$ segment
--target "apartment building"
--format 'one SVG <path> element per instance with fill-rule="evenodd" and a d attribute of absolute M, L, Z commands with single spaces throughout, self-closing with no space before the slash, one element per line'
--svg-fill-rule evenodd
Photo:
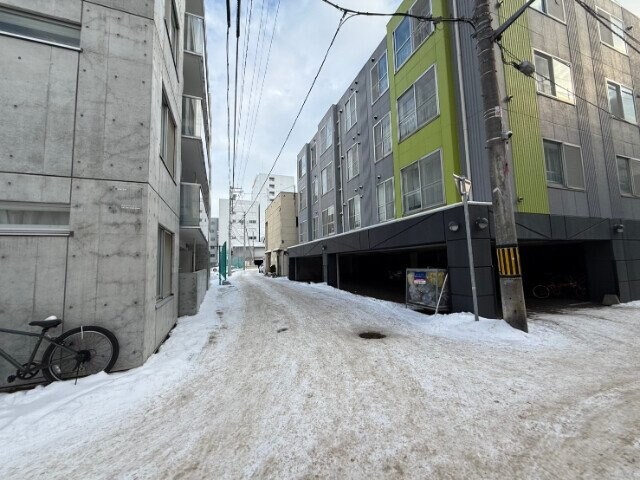
<path fill-rule="evenodd" d="M 4 0 L 0 2 L 0 104 L 3 112 L 0 121 L 0 326 L 26 330 L 29 322 L 56 315 L 64 322 L 53 334 L 81 325 L 102 325 L 115 333 L 121 346 L 117 370 L 140 366 L 167 336 L 178 316 L 179 271 L 192 272 L 203 263 L 196 257 L 190 268 L 183 265 L 183 248 L 194 252 L 201 239 L 191 229 L 208 232 L 209 165 L 208 160 L 208 101 L 204 49 L 204 0 L 152 0 L 114 4 L 111 0 L 46 2 Z M 0 346 L 15 355 L 25 355 L 31 345 L 20 337 L 2 336 Z M 0 363 L 0 387 L 12 371 Z M 183 180 L 194 186 L 190 195 L 180 186 Z M 205 255 L 207 242 L 203 235 Z"/>
<path fill-rule="evenodd" d="M 298 222 L 297 211 L 297 194 L 292 192 L 281 192 L 269 205 L 266 210 L 265 265 L 265 273 L 269 273 L 269 267 L 275 266 L 275 273 L 277 276 L 288 275 L 289 270 L 288 253 L 287 249 L 298 242 L 298 231 L 297 226 Z"/>
<path fill-rule="evenodd" d="M 402 273 L 408 266 L 448 268 L 452 311 L 471 311 L 471 301 L 463 215 L 452 174 L 463 173 L 474 183 L 471 210 L 473 244 L 481 315 L 492 317 L 499 315 L 497 284 L 498 267 L 491 209 L 491 191 L 478 63 L 472 26 L 462 23 L 433 24 L 406 17 L 393 17 L 388 23 L 386 36 L 353 82 L 322 119 L 316 133 L 298 155 L 298 183 L 300 210 L 299 245 L 290 248 L 290 279 L 326 281 L 332 285 L 402 300 L 404 289 Z M 637 116 L 640 54 L 626 43 L 638 28 L 640 20 L 611 0 L 587 0 L 587 10 L 573 1 L 535 2 L 502 37 L 502 62 L 498 69 L 502 102 L 500 110 L 504 131 L 513 133 L 507 141 L 508 165 L 513 171 L 513 188 L 525 293 L 551 278 L 574 279 L 585 284 L 593 301 L 600 301 L 605 294 L 617 294 L 622 301 L 640 299 L 640 136 Z M 397 11 L 446 17 L 473 16 L 473 2 L 454 0 L 406 0 Z M 496 26 L 515 12 L 522 2 L 507 0 L 494 5 Z M 530 77 L 513 67 L 526 59 L 537 68 Z M 327 153 L 320 155 L 312 149 L 322 141 Z"/>
<path fill-rule="evenodd" d="M 282 175 L 270 174 L 258 174 L 255 178 L 252 186 L 251 199 L 256 201 L 259 205 L 259 209 L 260 215 L 258 224 L 259 228 L 258 237 L 261 243 L 265 243 L 266 227 L 265 229 L 266 209 L 268 206 L 276 197 L 281 192 L 291 192 L 295 191 L 296 183 L 295 177 Z"/>
<path fill-rule="evenodd" d="M 240 269 L 247 265 L 254 265 L 255 261 L 261 263 L 264 258 L 265 247 L 264 243 L 259 241 L 259 222 L 260 214 L 258 202 L 234 198 L 232 205 L 231 223 L 229 223 L 229 200 L 222 197 L 219 201 L 219 241 L 223 244 L 229 241 L 229 225 L 231 225 L 231 241 L 229 254 L 231 259 L 230 265 Z"/>

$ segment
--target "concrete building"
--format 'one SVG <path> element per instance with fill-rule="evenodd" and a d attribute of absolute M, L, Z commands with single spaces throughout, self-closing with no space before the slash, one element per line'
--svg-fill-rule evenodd
<path fill-rule="evenodd" d="M 264 243 L 258 240 L 259 228 L 258 224 L 260 215 L 258 203 L 247 200 L 243 200 L 235 198 L 233 202 L 233 210 L 231 218 L 231 265 L 241 269 L 245 265 L 254 265 L 255 260 L 261 263 L 264 258 L 265 247 Z M 220 198 L 219 203 L 219 238 L 221 243 L 228 242 L 229 224 L 229 199 Z"/>
<path fill-rule="evenodd" d="M 209 237 L 210 261 L 210 267 L 216 267 L 219 265 L 218 250 L 221 245 L 218 238 L 219 220 L 218 218 L 211 218 L 210 224 Z M 225 243 L 223 239 L 222 244 Z"/>
<path fill-rule="evenodd" d="M 500 314 L 496 279 L 500 273 L 491 210 L 491 191 L 477 54 L 472 27 L 466 24 L 432 24 L 405 17 L 393 17 L 388 23 L 386 36 L 353 82 L 320 121 L 318 129 L 298 155 L 299 245 L 290 248 L 290 279 L 323 280 L 335 286 L 403 300 L 404 290 L 403 270 L 412 266 L 448 268 L 452 311 L 472 310 L 462 209 L 452 176 L 461 172 L 473 181 L 472 234 L 481 314 L 492 318 Z M 640 55 L 621 39 L 640 27 L 640 20 L 611 0 L 589 0 L 590 11 L 572 1 L 536 2 L 501 36 L 505 62 L 499 69 L 503 130 L 513 132 L 507 143 L 508 164 L 514 174 L 513 188 L 525 293 L 529 296 L 534 285 L 558 279 L 574 279 L 586 286 L 592 301 L 600 301 L 604 294 L 617 294 L 623 302 L 640 298 L 640 135 L 637 111 Z M 397 11 L 446 17 L 473 16 L 473 2 L 458 0 L 405 0 Z M 495 22 L 504 21 L 523 3 L 513 0 L 495 3 Z M 531 79 L 511 65 L 524 60 L 533 63 L 538 71 Z"/>
<path fill-rule="evenodd" d="M 178 312 L 179 272 L 182 268 L 182 248 L 192 249 L 202 239 L 206 248 L 208 209 L 195 199 L 208 201 L 208 101 L 204 51 L 203 0 L 148 0 L 144 2 L 83 1 L 39 2 L 0 0 L 0 48 L 0 106 L 0 251 L 0 326 L 29 331 L 28 323 L 54 314 L 65 321 L 53 334 L 81 325 L 101 325 L 115 333 L 121 346 L 117 370 L 141 365 L 158 347 L 175 323 Z M 192 136 L 186 133 L 191 114 L 183 115 L 183 93 L 200 100 L 199 132 Z M 0 347 L 20 358 L 32 345 L 21 337 L 0 336 Z M 189 196 L 181 187 L 182 180 L 199 185 Z M 0 363 L 0 387 L 12 370 Z M 180 225 L 196 230 L 188 239 Z M 184 197 L 192 198 L 191 208 L 185 208 Z M 188 213 L 193 217 L 190 225 L 183 225 Z M 197 255 L 191 270 L 201 265 Z"/>
<path fill-rule="evenodd" d="M 289 269 L 288 255 L 287 248 L 298 243 L 298 232 L 297 228 L 298 224 L 297 209 L 297 193 L 281 192 L 275 198 L 269 205 L 266 210 L 265 265 L 265 273 L 269 273 L 269 267 L 273 265 L 277 276 L 288 275 Z"/>
<path fill-rule="evenodd" d="M 296 182 L 294 176 L 258 174 L 255 178 L 253 183 L 252 190 L 251 199 L 256 200 L 259 205 L 259 209 L 260 215 L 258 224 L 259 228 L 258 237 L 261 242 L 265 242 L 266 229 L 265 227 L 266 209 L 280 192 L 295 192 Z"/>

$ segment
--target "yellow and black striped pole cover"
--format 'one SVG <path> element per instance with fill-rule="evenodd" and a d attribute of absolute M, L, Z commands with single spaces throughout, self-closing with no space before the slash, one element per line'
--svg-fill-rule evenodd
<path fill-rule="evenodd" d="M 521 268 L 519 250 L 517 246 L 504 246 L 496 248 L 499 274 L 502 277 L 517 277 L 521 276 Z"/>

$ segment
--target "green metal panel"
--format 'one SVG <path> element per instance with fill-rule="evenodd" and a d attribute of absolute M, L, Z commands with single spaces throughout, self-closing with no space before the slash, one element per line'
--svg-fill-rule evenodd
<path fill-rule="evenodd" d="M 511 66 L 505 64 L 504 69 L 507 94 L 513 97 L 507 106 L 510 128 L 513 134 L 510 144 L 512 150 L 513 164 L 518 201 L 517 205 L 520 212 L 549 214 L 549 206 L 539 113 L 535 80 L 526 76 Z M 502 43 L 507 51 L 505 55 L 508 61 L 514 60 L 512 55 L 519 59 L 532 61 L 532 50 L 528 27 L 528 16 L 529 12 L 525 12 L 503 35 Z M 500 18 L 502 23 L 524 3 L 519 0 L 506 0 L 500 9 Z"/>
<path fill-rule="evenodd" d="M 390 97 L 393 141 L 396 206 L 396 217 L 403 217 L 403 208 L 400 170 L 437 149 L 442 149 L 443 171 L 446 204 L 456 203 L 460 201 L 455 188 L 452 175 L 460 172 L 455 97 L 455 86 L 452 61 L 453 57 L 450 28 L 450 24 L 440 24 L 426 40 L 395 73 L 393 38 L 393 31 L 401 21 L 402 17 L 393 17 L 387 25 L 387 45 L 390 75 Z M 438 94 L 439 98 L 439 116 L 401 142 L 398 142 L 398 123 L 397 100 L 432 64 L 436 64 Z M 433 0 L 433 16 L 448 15 L 446 4 L 446 0 Z M 405 0 L 396 11 L 407 12 L 415 0 Z"/>

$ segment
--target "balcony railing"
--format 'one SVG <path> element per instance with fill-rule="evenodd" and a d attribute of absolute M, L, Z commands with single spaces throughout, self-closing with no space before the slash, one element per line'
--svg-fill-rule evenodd
<path fill-rule="evenodd" d="M 204 242 L 208 244 L 209 234 L 209 219 L 201 186 L 196 183 L 181 183 L 181 187 L 180 194 L 181 198 L 180 205 L 180 226 L 187 228 L 198 228 L 202 234 Z"/>
<path fill-rule="evenodd" d="M 204 174 L 206 178 L 201 178 L 201 175 L 196 175 L 199 181 L 203 183 L 208 183 L 210 172 L 210 167 L 208 155 L 208 147 L 207 130 L 205 127 L 205 118 L 203 115 L 202 103 L 200 98 L 183 96 L 182 121 L 182 135 L 186 137 L 199 139 L 201 144 L 197 149 L 197 154 L 195 151 L 196 145 L 191 148 L 185 148 L 183 142 L 183 168 L 193 164 L 196 159 L 184 158 L 188 155 L 196 155 L 201 156 L 204 166 Z"/>

